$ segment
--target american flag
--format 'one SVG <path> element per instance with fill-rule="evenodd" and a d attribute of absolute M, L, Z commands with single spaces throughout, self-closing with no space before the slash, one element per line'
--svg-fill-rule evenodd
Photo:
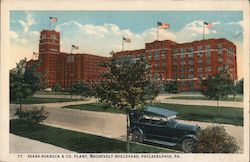
<path fill-rule="evenodd" d="M 49 17 L 51 22 L 54 23 L 58 22 L 57 21 L 57 18 L 55 17 Z"/>
<path fill-rule="evenodd" d="M 126 43 L 130 43 L 131 41 L 131 39 L 123 37 L 123 39 Z"/>
<path fill-rule="evenodd" d="M 160 28 L 161 29 L 170 29 L 170 24 L 165 23 L 157 22 L 157 24 Z"/>
<path fill-rule="evenodd" d="M 213 24 L 212 23 L 204 22 L 203 21 L 204 25 L 206 25 L 207 28 L 213 28 Z"/>

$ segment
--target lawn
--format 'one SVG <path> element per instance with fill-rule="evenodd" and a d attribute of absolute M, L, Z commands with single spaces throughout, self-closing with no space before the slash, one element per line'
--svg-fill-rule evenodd
<path fill-rule="evenodd" d="M 219 111 L 220 113 L 218 116 L 217 111 L 217 107 L 213 106 L 188 105 L 170 104 L 160 103 L 162 104 L 154 104 L 153 106 L 170 109 L 174 111 L 178 112 L 178 118 L 184 120 L 198 121 L 205 122 L 219 123 L 226 124 L 230 124 L 239 126 L 243 126 L 243 109 L 241 108 L 225 107 L 219 107 Z M 121 110 L 117 110 L 110 107 L 105 109 L 103 104 L 99 103 L 92 103 L 94 104 L 89 104 L 75 105 L 65 106 L 64 108 L 76 109 L 94 111 L 108 112 L 115 113 L 125 113 L 125 112 Z"/>
<path fill-rule="evenodd" d="M 51 103 L 66 102 L 74 101 L 78 101 L 81 99 L 77 99 L 63 98 L 51 98 L 35 97 L 28 97 L 27 99 L 23 100 L 22 99 L 22 104 L 34 104 L 47 103 Z M 19 104 L 19 101 L 11 101 L 11 103 L 15 104 Z"/>
<path fill-rule="evenodd" d="M 169 97 L 166 99 L 175 99 L 190 100 L 211 100 L 207 98 L 208 97 L 202 96 L 177 96 L 175 97 L 174 95 L 173 97 Z M 232 98 L 234 97 L 230 97 L 222 99 L 219 101 L 232 101 L 241 102 L 243 101 L 243 97 L 238 97 Z"/>
<path fill-rule="evenodd" d="M 88 134 L 67 130 L 39 124 L 33 127 L 28 126 L 27 124 L 23 123 L 19 120 L 10 120 L 10 132 L 16 135 L 36 140 L 54 145 L 60 147 L 73 151 L 80 153 L 126 153 L 126 142 L 94 135 Z M 178 151 L 169 149 L 150 146 L 133 143 L 130 143 L 130 152 L 133 153 L 174 153 Z"/>

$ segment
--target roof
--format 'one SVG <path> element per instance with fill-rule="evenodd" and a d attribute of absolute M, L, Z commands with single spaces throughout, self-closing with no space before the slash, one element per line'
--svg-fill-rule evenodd
<path fill-rule="evenodd" d="M 164 117 L 168 117 L 174 115 L 178 114 L 177 113 L 177 112 L 167 109 L 163 108 L 160 108 L 148 106 L 147 108 L 146 106 L 145 113 L 149 113 L 155 115 Z"/>

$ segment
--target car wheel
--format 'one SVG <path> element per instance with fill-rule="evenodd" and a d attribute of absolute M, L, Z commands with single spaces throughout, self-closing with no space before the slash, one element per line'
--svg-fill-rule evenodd
<path fill-rule="evenodd" d="M 183 140 L 182 143 L 181 148 L 182 146 L 182 151 L 186 153 L 192 153 L 195 149 L 196 144 L 197 144 L 196 140 L 195 140 L 191 138 L 187 138 Z"/>
<path fill-rule="evenodd" d="M 143 136 L 139 130 L 134 130 L 132 133 L 132 141 L 136 142 L 143 143 Z"/>

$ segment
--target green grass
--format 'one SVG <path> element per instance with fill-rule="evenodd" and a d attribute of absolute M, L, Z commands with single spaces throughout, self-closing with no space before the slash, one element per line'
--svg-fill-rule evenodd
<path fill-rule="evenodd" d="M 51 98 L 35 97 L 30 97 L 24 100 L 22 100 L 22 104 L 34 104 L 47 103 L 51 103 L 66 102 L 74 101 L 78 101 L 81 99 L 77 99 L 63 98 Z M 11 103 L 15 104 L 19 104 L 19 101 L 11 101 Z"/>
<path fill-rule="evenodd" d="M 16 135 L 36 140 L 54 145 L 60 147 L 73 151 L 80 153 L 126 153 L 126 142 L 94 135 L 77 132 L 58 128 L 38 124 L 33 127 L 28 126 L 27 124 L 23 123 L 19 120 L 10 120 L 10 132 Z M 130 143 L 131 153 L 173 153 L 178 151 L 169 149 L 150 146 L 133 143 Z"/>
<path fill-rule="evenodd" d="M 160 103 L 162 104 L 154 104 L 153 106 L 170 109 L 171 110 L 178 112 L 178 118 L 184 120 L 198 121 L 205 122 L 219 123 L 226 124 L 230 124 L 239 126 L 243 126 L 243 109 L 241 108 L 225 107 L 219 107 L 219 111 L 220 113 L 218 116 L 217 111 L 217 107 L 213 106 L 188 105 L 170 104 Z M 104 109 L 104 105 L 100 103 L 91 103 L 93 104 L 89 104 L 75 105 L 66 106 L 63 108 L 76 109 L 94 111 L 108 112 L 115 113 L 126 113 L 123 111 L 110 108 Z"/>
<path fill-rule="evenodd" d="M 177 97 L 172 96 L 174 97 L 169 97 L 166 99 L 176 99 L 191 100 L 211 100 L 207 98 L 208 97 L 202 96 L 175 96 Z M 231 101 L 242 102 L 243 100 L 243 98 L 242 97 L 238 97 L 232 98 L 234 97 L 227 97 L 229 98 L 224 98 L 219 101 Z"/>

